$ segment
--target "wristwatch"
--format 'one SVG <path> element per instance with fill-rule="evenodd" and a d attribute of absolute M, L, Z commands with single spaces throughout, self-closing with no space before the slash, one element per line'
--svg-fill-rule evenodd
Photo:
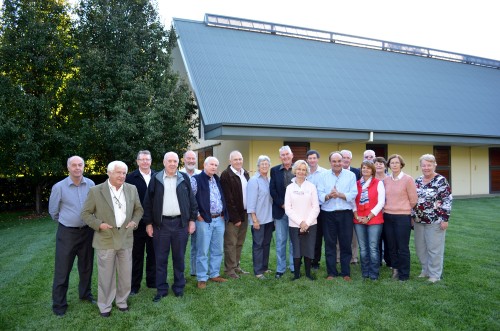
<path fill-rule="evenodd" d="M 371 217 L 369 216 L 367 216 L 367 220 L 370 221 L 371 219 Z"/>

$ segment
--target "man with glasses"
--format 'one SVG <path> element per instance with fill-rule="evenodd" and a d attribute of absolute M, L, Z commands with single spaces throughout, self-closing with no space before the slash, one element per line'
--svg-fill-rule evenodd
<path fill-rule="evenodd" d="M 143 276 L 144 262 L 144 256 L 146 251 L 146 284 L 148 288 L 156 288 L 156 268 L 154 248 L 152 238 L 147 235 L 145 222 L 140 221 L 138 228 L 134 233 L 134 240 L 132 254 L 132 276 L 131 291 L 130 295 L 134 295 L 138 293 L 140 289 Z M 136 161 L 139 168 L 128 174 L 126 178 L 126 182 L 136 186 L 142 206 L 143 204 L 146 191 L 150 181 L 154 176 L 156 172 L 151 169 L 152 158 L 151 153 L 147 150 L 142 150 L 138 152 Z"/>

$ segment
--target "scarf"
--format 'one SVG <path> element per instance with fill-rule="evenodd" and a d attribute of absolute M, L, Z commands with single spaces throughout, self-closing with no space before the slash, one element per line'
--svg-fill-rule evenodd
<path fill-rule="evenodd" d="M 363 177 L 360 179 L 360 183 L 362 187 L 362 189 L 360 197 L 359 205 L 365 205 L 369 204 L 369 201 L 368 188 L 371 182 L 372 177 L 365 181 Z"/>

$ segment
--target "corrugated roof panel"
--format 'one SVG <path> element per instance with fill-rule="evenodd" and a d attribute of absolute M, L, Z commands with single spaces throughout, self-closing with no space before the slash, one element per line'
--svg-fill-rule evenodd
<path fill-rule="evenodd" d="M 268 34 L 208 26 L 203 23 L 176 19 L 174 23 L 191 83 L 196 94 L 205 125 L 233 124 L 238 125 L 279 127 L 284 126 L 311 128 L 404 132 L 414 132 L 490 136 L 498 137 L 500 133 L 500 70 L 377 50 Z"/>

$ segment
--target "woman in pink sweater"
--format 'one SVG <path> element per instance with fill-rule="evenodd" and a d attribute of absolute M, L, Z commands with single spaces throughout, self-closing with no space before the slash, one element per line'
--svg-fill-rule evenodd
<path fill-rule="evenodd" d="M 412 208 L 417 204 L 417 195 L 416 186 L 413 178 L 402 171 L 405 165 L 404 159 L 400 155 L 394 154 L 388 158 L 388 165 L 392 172 L 391 176 L 384 179 L 384 183 L 386 194 L 386 199 L 383 216 L 384 220 L 384 230 L 386 236 L 391 263 L 393 270 L 392 278 L 404 281 L 409 280 L 410 270 L 410 254 L 409 245 L 411 230 L 411 214 Z"/>
<path fill-rule="evenodd" d="M 311 261 L 314 257 L 315 244 L 317 228 L 317 218 L 320 211 L 317 190 L 315 185 L 305 179 L 309 174 L 309 167 L 304 160 L 297 160 L 292 167 L 292 172 L 296 177 L 292 179 L 292 183 L 287 186 L 285 196 L 285 211 L 289 220 L 289 229 L 290 239 L 292 243 L 294 262 L 294 279 L 300 278 L 300 266 L 302 255 L 304 258 L 304 263 L 307 278 L 313 280 L 311 273 Z"/>

